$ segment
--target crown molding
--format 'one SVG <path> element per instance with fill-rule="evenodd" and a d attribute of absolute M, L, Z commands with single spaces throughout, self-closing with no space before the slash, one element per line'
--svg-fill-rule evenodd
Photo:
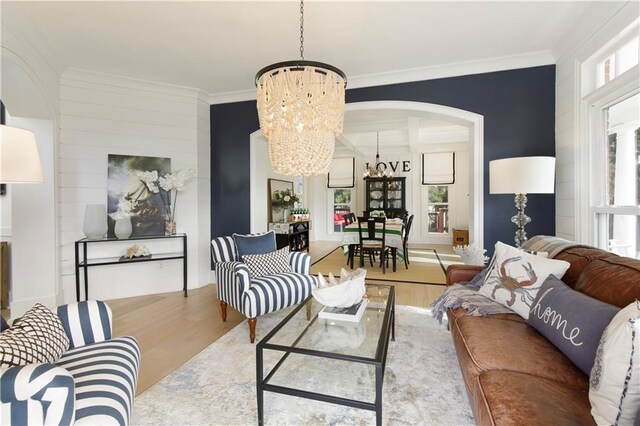
<path fill-rule="evenodd" d="M 428 67 L 400 70 L 382 73 L 348 77 L 348 89 L 378 86 L 459 76 L 478 74 L 555 64 L 556 60 L 550 51 L 498 57 L 485 59 L 437 65 Z M 215 94 L 211 94 L 209 99 L 211 104 L 220 104 L 244 101 L 255 100 L 256 90 L 242 90 Z"/>

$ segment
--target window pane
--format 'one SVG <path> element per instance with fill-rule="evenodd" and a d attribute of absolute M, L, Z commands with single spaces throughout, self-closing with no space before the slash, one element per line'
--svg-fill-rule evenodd
<path fill-rule="evenodd" d="M 598 232 L 598 246 L 608 250 L 619 255 L 640 259 L 640 216 L 634 215 L 608 214 L 597 214 Z"/>
<path fill-rule="evenodd" d="M 334 215 L 333 219 L 334 223 L 334 232 L 342 232 L 345 225 L 344 215 L 345 215 L 351 212 L 351 205 L 352 189 L 333 189 L 333 207 Z"/>
<path fill-rule="evenodd" d="M 428 233 L 449 233 L 448 208 L 448 186 L 428 186 L 428 204 L 427 208 L 428 216 Z"/>
<path fill-rule="evenodd" d="M 621 48 L 616 52 L 616 57 L 618 64 L 616 72 L 616 75 L 619 75 L 630 69 L 634 66 L 638 64 L 638 48 L 639 38 L 635 38 Z"/>
<path fill-rule="evenodd" d="M 638 192 L 638 184 L 640 180 L 640 157 L 638 137 L 639 127 L 638 119 L 640 112 L 640 95 L 636 94 L 605 109 L 606 151 L 606 195 L 604 203 L 608 205 L 625 206 L 639 205 L 640 196 Z"/>

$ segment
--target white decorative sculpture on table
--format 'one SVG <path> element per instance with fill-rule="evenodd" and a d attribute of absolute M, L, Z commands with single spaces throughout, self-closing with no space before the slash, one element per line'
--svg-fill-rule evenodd
<path fill-rule="evenodd" d="M 340 281 L 336 281 L 334 275 L 329 272 L 328 281 L 324 278 L 322 274 L 318 274 L 318 283 L 312 290 L 313 297 L 320 303 L 326 306 L 333 307 L 348 307 L 360 302 L 365 294 L 365 284 L 366 270 L 361 268 L 356 269 L 352 274 L 341 268 Z"/>

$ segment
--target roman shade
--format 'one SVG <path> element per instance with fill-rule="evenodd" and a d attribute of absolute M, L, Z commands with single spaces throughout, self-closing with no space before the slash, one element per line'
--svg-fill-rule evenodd
<path fill-rule="evenodd" d="M 455 183 L 455 152 L 438 152 L 436 153 L 426 153 L 422 154 L 422 185 L 446 185 Z"/>
<path fill-rule="evenodd" d="M 353 188 L 355 185 L 355 157 L 348 157 L 344 158 L 333 158 L 328 176 L 327 188 Z"/>

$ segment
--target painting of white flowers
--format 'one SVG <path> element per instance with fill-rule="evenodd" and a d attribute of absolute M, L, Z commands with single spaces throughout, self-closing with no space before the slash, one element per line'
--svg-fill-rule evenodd
<path fill-rule="evenodd" d="M 171 176 L 171 158 L 117 155 L 108 154 L 108 186 L 107 203 L 109 228 L 107 237 L 114 237 L 114 225 L 116 220 L 130 218 L 132 231 L 131 236 L 137 237 L 142 236 L 161 235 L 165 234 L 165 221 L 171 219 L 172 208 L 171 191 L 163 190 L 158 181 L 165 176 Z"/>

